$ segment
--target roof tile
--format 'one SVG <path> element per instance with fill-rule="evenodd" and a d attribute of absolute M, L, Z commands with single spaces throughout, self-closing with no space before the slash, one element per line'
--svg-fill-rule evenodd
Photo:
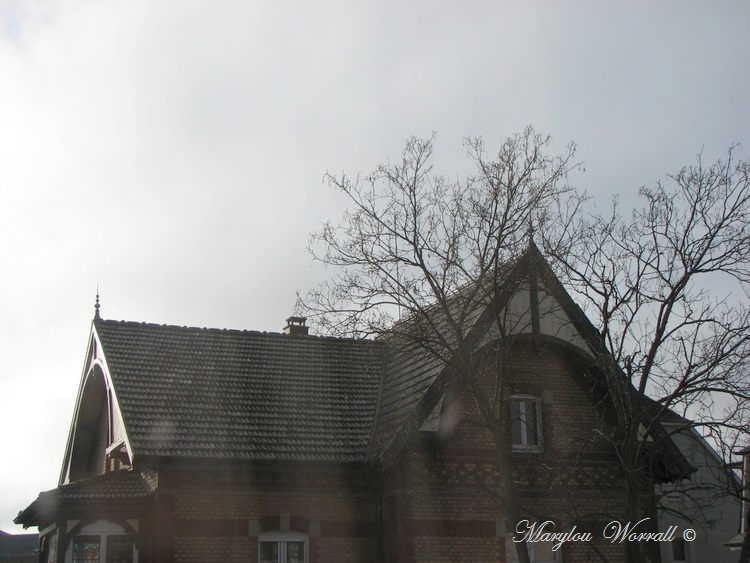
<path fill-rule="evenodd" d="M 378 389 L 383 367 L 383 344 L 375 342 L 244 331 L 181 327 L 97 319 L 95 325 L 134 454 L 249 459 L 363 461 L 372 430 Z"/>

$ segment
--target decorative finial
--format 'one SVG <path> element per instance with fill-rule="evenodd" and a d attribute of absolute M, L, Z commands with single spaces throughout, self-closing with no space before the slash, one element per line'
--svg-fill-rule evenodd
<path fill-rule="evenodd" d="M 529 218 L 529 224 L 527 230 L 527 234 L 529 239 L 529 243 L 533 243 L 534 239 L 534 227 L 533 220 Z"/>
<path fill-rule="evenodd" d="M 100 319 L 99 308 L 100 310 L 99 295 L 99 289 L 97 284 L 97 289 L 95 303 L 95 314 L 94 318 L 96 319 Z"/>

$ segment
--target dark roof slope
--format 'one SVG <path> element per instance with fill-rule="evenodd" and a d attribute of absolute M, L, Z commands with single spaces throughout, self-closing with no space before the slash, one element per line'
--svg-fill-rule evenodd
<path fill-rule="evenodd" d="M 193 328 L 96 319 L 94 323 L 112 379 L 134 455 L 201 457 L 244 460 L 363 461 L 371 434 L 382 367 L 382 345 L 372 342 L 246 331 Z"/>
<path fill-rule="evenodd" d="M 402 341 L 392 344 L 393 348 L 387 363 L 378 413 L 378 418 L 374 432 L 371 457 L 378 457 L 387 449 L 401 428 L 408 423 L 410 416 L 418 415 L 418 407 L 425 398 L 427 392 L 433 385 L 438 377 L 445 369 L 446 365 L 437 354 L 431 352 L 417 342 Z"/>
<path fill-rule="evenodd" d="M 142 502 L 151 495 L 151 491 L 139 473 L 131 471 L 119 471 L 60 486 L 54 489 L 40 493 L 36 500 L 28 507 L 19 513 L 13 521 L 26 527 L 44 525 L 57 517 L 61 507 L 74 507 L 79 505 L 92 506 L 100 505 L 107 506 L 113 506 L 117 502 Z"/>

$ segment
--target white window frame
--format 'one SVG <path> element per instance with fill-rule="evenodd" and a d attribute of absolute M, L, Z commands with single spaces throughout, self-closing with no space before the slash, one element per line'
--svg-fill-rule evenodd
<path fill-rule="evenodd" d="M 512 429 L 511 433 L 512 450 L 519 452 L 539 452 L 543 451 L 542 420 L 541 409 L 542 402 L 539 397 L 527 394 L 515 394 L 510 397 L 511 428 L 513 423 L 513 406 L 514 402 L 518 402 L 521 422 L 520 431 L 521 429 L 521 443 L 513 443 Z M 528 444 L 528 427 L 525 420 L 525 408 L 528 401 L 534 402 L 536 411 L 537 444 Z"/>
<path fill-rule="evenodd" d="M 263 533 L 258 536 L 258 559 L 260 562 L 261 552 L 261 543 L 276 542 L 282 544 L 289 542 L 304 542 L 304 563 L 309 563 L 309 535 L 298 532 L 291 532 L 271 531 Z M 286 563 L 286 549 L 279 548 L 279 563 Z"/>

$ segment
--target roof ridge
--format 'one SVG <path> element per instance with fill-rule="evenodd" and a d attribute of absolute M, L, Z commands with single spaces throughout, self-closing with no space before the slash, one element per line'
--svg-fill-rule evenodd
<path fill-rule="evenodd" d="M 253 329 L 243 329 L 193 326 L 162 323 L 162 324 L 143 321 L 139 321 L 108 319 L 103 319 L 99 318 L 94 321 L 95 326 L 107 325 L 114 326 L 130 325 L 128 326 L 175 330 L 197 331 L 209 333 L 224 334 L 238 334 L 264 336 L 272 338 L 299 339 L 334 341 L 348 341 L 360 343 L 365 343 L 369 345 L 378 346 L 382 345 L 382 343 L 373 338 L 363 338 L 341 337 L 326 335 L 315 335 L 289 334 L 273 331 L 264 331 Z"/>

